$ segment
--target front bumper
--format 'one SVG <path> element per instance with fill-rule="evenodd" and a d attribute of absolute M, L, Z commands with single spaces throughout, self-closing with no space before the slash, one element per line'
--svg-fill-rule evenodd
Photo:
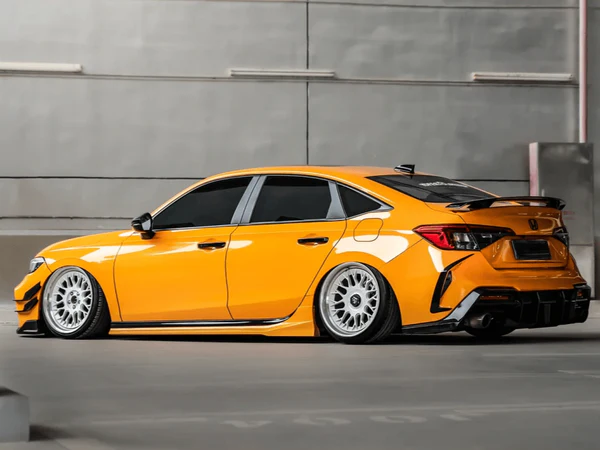
<path fill-rule="evenodd" d="M 462 331 L 469 327 L 469 323 L 472 318 L 480 317 L 484 314 L 490 314 L 496 324 L 515 329 L 525 329 L 544 328 L 577 323 L 584 323 L 588 317 L 591 298 L 591 289 L 587 284 L 574 285 L 572 289 L 525 291 L 520 291 L 510 288 L 477 288 L 464 298 L 453 311 L 440 321 L 403 327 L 402 332 L 408 334 L 428 334 L 457 331 Z"/>
<path fill-rule="evenodd" d="M 35 272 L 26 275 L 18 286 L 15 287 L 14 292 L 15 311 L 18 316 L 18 323 L 17 334 L 43 333 L 44 329 L 43 322 L 40 318 L 40 310 L 41 298 L 45 282 L 51 273 L 46 264 L 42 264 Z"/>

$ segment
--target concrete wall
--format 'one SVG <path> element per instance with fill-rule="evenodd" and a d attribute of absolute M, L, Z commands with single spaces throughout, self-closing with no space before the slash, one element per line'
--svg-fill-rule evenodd
<path fill-rule="evenodd" d="M 595 146 L 594 162 L 595 202 L 594 220 L 595 236 L 595 263 L 596 275 L 595 280 L 597 293 L 600 288 L 600 53 L 598 50 L 600 47 L 600 0 L 591 0 L 591 9 L 589 13 L 588 35 L 590 52 L 588 73 L 589 81 L 589 115 L 588 119 L 589 135 L 589 141 L 593 142 Z"/>
<path fill-rule="evenodd" d="M 501 194 L 528 194 L 528 143 L 535 141 L 573 141 L 577 139 L 577 85 L 518 86 L 479 84 L 469 81 L 472 71 L 567 72 L 577 74 L 577 0 L 360 0 L 332 1 L 76 0 L 23 0 L 0 3 L 0 61 L 81 63 L 84 75 L 0 75 L 0 162 L 0 259 L 11 257 L 0 280 L 0 297 L 9 295 L 30 257 L 38 250 L 18 235 L 36 235 L 35 243 L 61 239 L 66 236 L 128 226 L 130 218 L 152 208 L 197 179 L 220 171 L 256 165 L 341 163 L 390 165 L 411 162 L 419 169 L 465 180 Z M 599 142 L 600 100 L 597 85 L 600 73 L 600 0 L 593 0 L 590 16 L 590 141 Z M 338 78 L 332 81 L 231 80 L 228 68 L 307 69 L 335 70 Z M 600 238 L 600 212 L 595 230 Z"/>

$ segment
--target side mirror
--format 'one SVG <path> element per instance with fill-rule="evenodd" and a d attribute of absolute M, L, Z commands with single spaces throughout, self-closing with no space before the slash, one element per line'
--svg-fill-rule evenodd
<path fill-rule="evenodd" d="M 132 220 L 131 225 L 134 230 L 140 232 L 143 239 L 152 238 L 155 234 L 152 229 L 153 220 L 151 214 L 146 212 L 142 215 Z"/>

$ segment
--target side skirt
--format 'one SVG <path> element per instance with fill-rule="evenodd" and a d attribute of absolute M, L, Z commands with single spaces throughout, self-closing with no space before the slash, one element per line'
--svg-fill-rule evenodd
<path fill-rule="evenodd" d="M 251 327 L 276 325 L 285 322 L 290 316 L 278 319 L 241 320 L 207 321 L 160 321 L 138 322 L 114 322 L 110 325 L 112 329 L 132 329 L 155 328 L 190 328 L 233 327 Z"/>
<path fill-rule="evenodd" d="M 231 320 L 177 321 L 124 322 L 113 322 L 110 331 L 110 335 L 127 336 L 174 335 L 255 335 L 277 337 L 314 337 L 320 335 L 315 325 L 314 316 L 313 300 L 312 296 L 307 296 L 299 307 L 287 317 L 271 319 L 243 320 Z"/>
<path fill-rule="evenodd" d="M 452 332 L 457 330 L 459 322 L 455 321 L 438 321 L 436 322 L 432 322 L 420 324 L 406 326 L 402 328 L 401 333 L 406 334 L 416 335 L 421 334 L 427 335 L 432 334 L 436 334 L 448 332 Z"/>

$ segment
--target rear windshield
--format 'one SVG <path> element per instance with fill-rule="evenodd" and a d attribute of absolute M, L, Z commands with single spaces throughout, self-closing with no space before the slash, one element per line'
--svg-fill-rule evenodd
<path fill-rule="evenodd" d="M 491 196 L 483 191 L 466 185 L 457 181 L 441 177 L 425 175 L 387 175 L 385 176 L 374 176 L 369 178 L 393 189 L 423 201 L 435 203 L 448 203 L 453 202 L 468 201 L 476 199 L 490 198 Z"/>

